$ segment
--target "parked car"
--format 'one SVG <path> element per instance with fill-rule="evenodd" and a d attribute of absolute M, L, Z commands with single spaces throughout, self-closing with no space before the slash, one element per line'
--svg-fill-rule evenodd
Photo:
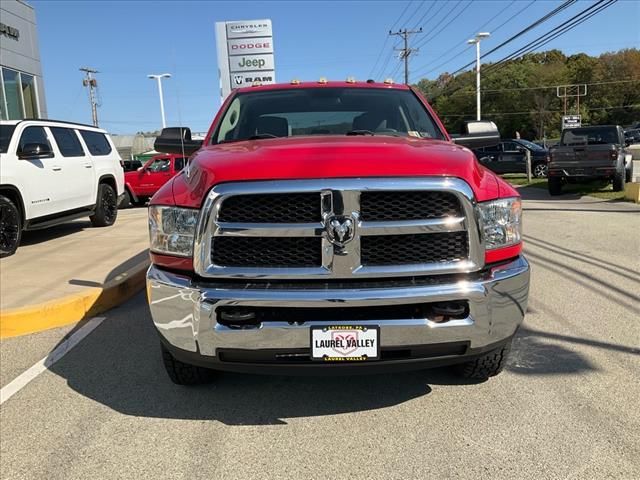
<path fill-rule="evenodd" d="M 566 129 L 562 132 L 560 144 L 550 150 L 550 155 L 548 188 L 551 195 L 559 195 L 562 191 L 562 186 L 565 182 L 574 183 L 589 181 L 593 179 L 605 179 L 612 182 L 614 191 L 624 191 L 625 180 L 631 177 L 631 155 L 627 152 L 624 134 L 621 126 L 609 125 L 601 125 Z"/>
<path fill-rule="evenodd" d="M 125 173 L 125 192 L 121 207 L 126 207 L 132 205 L 142 205 L 146 203 L 150 197 L 158 191 L 163 185 L 184 168 L 186 160 L 184 156 L 171 154 L 171 155 L 162 154 L 153 157 L 143 166 L 134 171 L 129 171 Z"/>
<path fill-rule="evenodd" d="M 526 151 L 531 152 L 531 162 L 532 174 L 537 178 L 543 178 L 547 176 L 548 150 L 530 141 L 519 139 L 510 139 L 502 141 L 497 145 L 474 150 L 477 158 L 480 163 L 492 171 L 499 174 L 512 173 L 526 173 Z"/>
<path fill-rule="evenodd" d="M 124 192 L 124 175 L 120 162 L 120 158 L 107 132 L 96 127 L 54 120 L 25 120 L 21 121 L 0 121 L 0 256 L 4 257 L 15 253 L 24 230 L 40 229 L 81 217 L 89 217 L 93 226 L 102 227 L 113 225 L 117 217 L 118 196 Z"/>
<path fill-rule="evenodd" d="M 513 337 L 527 309 L 529 267 L 521 252 L 521 201 L 517 190 L 495 174 L 479 165 L 470 149 L 498 143 L 499 134 L 493 122 L 470 122 L 466 134 L 452 139 L 420 93 L 409 86 L 384 83 L 322 81 L 317 83 L 276 84 L 235 89 L 223 105 L 204 141 L 192 140 L 189 128 L 168 128 L 155 140 L 156 151 L 191 154 L 188 175 L 176 175 L 151 198 L 149 209 L 151 264 L 147 276 L 150 311 L 161 342 L 164 366 L 173 383 L 192 384 L 211 379 L 212 370 L 345 374 L 372 371 L 392 371 L 456 364 L 462 376 L 485 379 L 503 370 Z"/>
<path fill-rule="evenodd" d="M 628 145 L 640 143 L 640 129 L 629 129 L 631 130 L 625 130 L 624 135 L 626 145 Z"/>

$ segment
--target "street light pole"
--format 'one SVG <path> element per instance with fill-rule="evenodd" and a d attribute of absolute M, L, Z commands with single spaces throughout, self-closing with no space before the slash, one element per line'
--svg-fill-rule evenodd
<path fill-rule="evenodd" d="M 474 38 L 467 41 L 468 44 L 476 44 L 476 109 L 477 111 L 476 118 L 479 122 L 481 119 L 481 92 L 480 87 L 481 83 L 480 74 L 480 44 L 481 40 L 490 36 L 490 33 L 486 32 L 480 32 Z"/>
<path fill-rule="evenodd" d="M 158 74 L 156 75 L 152 74 L 148 75 L 148 79 L 156 79 L 157 81 L 159 96 L 160 100 L 160 104 L 162 123 L 162 129 L 166 128 L 166 124 L 164 106 L 163 98 L 162 83 L 162 78 L 171 78 L 171 74 L 165 73 L 163 74 Z"/>

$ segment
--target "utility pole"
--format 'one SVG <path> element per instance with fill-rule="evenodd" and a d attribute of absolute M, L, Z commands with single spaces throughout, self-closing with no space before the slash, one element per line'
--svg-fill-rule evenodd
<path fill-rule="evenodd" d="M 404 83 L 409 85 L 409 74 L 408 63 L 409 57 L 412 53 L 420 51 L 419 49 L 413 48 L 409 48 L 409 44 L 408 41 L 410 36 L 418 33 L 422 33 L 422 27 L 418 30 L 413 30 L 401 29 L 396 32 L 389 31 L 389 36 L 397 36 L 402 37 L 404 44 L 404 48 L 395 49 L 400 52 L 400 59 L 404 59 Z"/>
<path fill-rule="evenodd" d="M 83 80 L 83 86 L 88 87 L 89 89 L 89 97 L 91 106 L 92 114 L 93 125 L 98 127 L 97 103 L 96 98 L 95 91 L 97 88 L 97 80 L 93 78 L 93 74 L 100 73 L 96 70 L 88 67 L 83 67 L 78 70 L 85 72 L 85 77 Z"/>

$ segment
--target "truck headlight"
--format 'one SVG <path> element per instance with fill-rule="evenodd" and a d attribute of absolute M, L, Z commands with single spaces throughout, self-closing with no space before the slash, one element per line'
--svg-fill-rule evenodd
<path fill-rule="evenodd" d="M 195 232 L 198 220 L 199 210 L 167 206 L 149 206 L 149 219 L 150 247 L 152 252 L 157 253 L 188 257 L 192 256 Z"/>
<path fill-rule="evenodd" d="M 478 209 L 480 220 L 481 233 L 487 250 L 515 245 L 521 242 L 521 226 L 522 206 L 520 198 L 504 198 L 478 204 Z"/>

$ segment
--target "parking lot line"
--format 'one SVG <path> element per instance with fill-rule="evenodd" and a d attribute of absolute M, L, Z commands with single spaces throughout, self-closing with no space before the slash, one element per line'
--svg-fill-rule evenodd
<path fill-rule="evenodd" d="M 0 406 L 27 385 L 31 381 L 54 364 L 88 335 L 106 319 L 106 317 L 94 317 L 89 320 L 74 333 L 67 338 L 46 356 L 2 388 L 0 390 Z"/>

